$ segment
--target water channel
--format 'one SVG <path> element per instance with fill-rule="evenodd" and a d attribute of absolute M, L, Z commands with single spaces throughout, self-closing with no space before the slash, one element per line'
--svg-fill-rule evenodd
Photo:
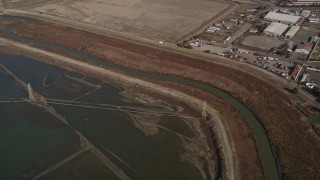
<path fill-rule="evenodd" d="M 93 57 L 89 55 L 79 51 L 69 48 L 53 44 L 43 41 L 27 37 L 22 36 L 13 32 L 14 29 L 18 27 L 29 23 L 28 20 L 21 17 L 5 17 L 1 17 L 8 19 L 8 18 L 18 20 L 18 22 L 10 25 L 4 28 L 3 33 L 8 36 L 15 40 L 27 43 L 31 43 L 45 47 L 61 51 L 78 57 L 89 62 L 93 62 L 99 65 L 105 66 L 107 68 L 130 75 L 145 77 L 161 80 L 169 81 L 187 85 L 196 87 L 207 91 L 225 100 L 230 103 L 233 107 L 237 109 L 250 125 L 252 129 L 255 136 L 265 173 L 268 179 L 280 179 L 277 169 L 276 161 L 269 141 L 265 131 L 263 127 L 259 121 L 249 109 L 243 104 L 235 98 L 227 93 L 208 84 L 198 81 L 184 78 L 172 75 L 166 75 L 157 73 L 138 71 L 140 70 L 131 69 L 113 64 L 107 62 Z"/>

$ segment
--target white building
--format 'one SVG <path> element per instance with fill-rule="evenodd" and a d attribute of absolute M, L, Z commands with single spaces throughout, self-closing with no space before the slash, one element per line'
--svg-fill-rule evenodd
<path fill-rule="evenodd" d="M 264 34 L 269 35 L 276 36 L 280 36 L 285 32 L 288 27 L 288 25 L 280 23 L 274 22 L 273 22 L 264 30 Z"/>
<path fill-rule="evenodd" d="M 311 12 L 312 11 L 307 10 L 303 10 L 300 15 L 301 16 L 304 18 L 308 18 L 310 16 Z"/>
<path fill-rule="evenodd" d="M 304 43 L 306 44 L 302 44 L 298 45 L 298 46 L 295 51 L 295 52 L 302 53 L 306 55 L 307 55 L 311 52 L 312 48 L 313 45 L 309 43 Z"/>
<path fill-rule="evenodd" d="M 292 15 L 284 14 L 272 12 L 270 12 L 263 18 L 270 21 L 272 21 L 279 22 L 287 24 L 295 24 L 299 21 L 300 17 L 301 16 L 296 16 Z"/>
<path fill-rule="evenodd" d="M 296 0 L 292 3 L 295 5 L 319 5 L 320 4 L 320 0 Z"/>
<path fill-rule="evenodd" d="M 285 37 L 290 39 L 297 33 L 300 28 L 300 26 L 292 26 L 290 30 L 285 34 Z"/>
<path fill-rule="evenodd" d="M 316 17 L 310 17 L 308 18 L 310 23 L 319 23 L 320 22 L 320 18 Z"/>

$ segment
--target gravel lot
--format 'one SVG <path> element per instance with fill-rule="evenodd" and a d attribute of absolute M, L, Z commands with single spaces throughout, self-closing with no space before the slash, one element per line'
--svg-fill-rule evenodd
<path fill-rule="evenodd" d="M 284 42 L 275 37 L 261 36 L 253 35 L 249 35 L 251 36 L 247 36 L 241 43 L 247 46 L 256 47 L 264 50 L 268 50 L 274 47 L 278 47 L 284 43 Z"/>

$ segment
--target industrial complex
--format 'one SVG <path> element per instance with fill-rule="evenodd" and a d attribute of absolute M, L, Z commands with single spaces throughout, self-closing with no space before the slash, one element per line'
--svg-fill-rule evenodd
<path fill-rule="evenodd" d="M 301 17 L 299 16 L 284 14 L 274 12 L 270 12 L 263 18 L 266 20 L 279 22 L 287 24 L 296 24 L 299 20 Z"/>
<path fill-rule="evenodd" d="M 288 25 L 276 22 L 272 22 L 264 31 L 265 34 L 268 35 L 280 36 L 285 32 L 288 27 Z"/>

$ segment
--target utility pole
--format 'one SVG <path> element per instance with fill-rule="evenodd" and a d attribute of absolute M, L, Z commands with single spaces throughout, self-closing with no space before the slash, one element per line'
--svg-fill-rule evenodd
<path fill-rule="evenodd" d="M 28 88 L 28 91 L 29 99 L 32 103 L 35 99 L 33 95 L 31 84 L 27 84 Z"/>
<path fill-rule="evenodd" d="M 202 113 L 202 117 L 206 118 L 207 114 L 206 107 L 207 105 L 205 100 L 203 103 Z"/>

